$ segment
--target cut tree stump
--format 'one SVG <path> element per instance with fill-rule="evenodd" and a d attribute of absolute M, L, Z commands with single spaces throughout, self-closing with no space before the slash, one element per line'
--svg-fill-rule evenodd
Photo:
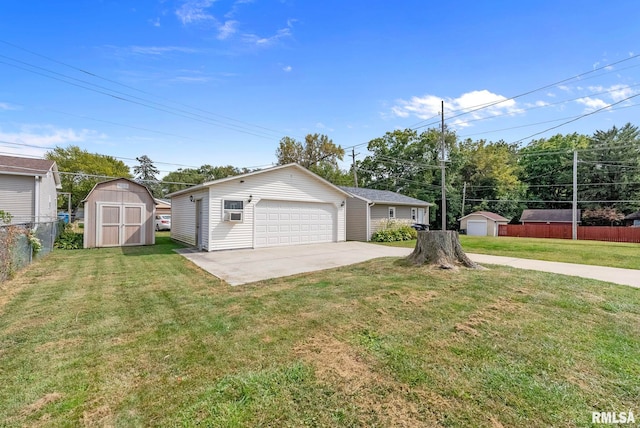
<path fill-rule="evenodd" d="M 468 268 L 479 269 L 483 268 L 469 259 L 461 247 L 457 231 L 419 231 L 415 249 L 407 258 L 407 260 L 417 265 L 428 264 L 436 266 L 442 269 L 453 269 L 461 265 Z"/>

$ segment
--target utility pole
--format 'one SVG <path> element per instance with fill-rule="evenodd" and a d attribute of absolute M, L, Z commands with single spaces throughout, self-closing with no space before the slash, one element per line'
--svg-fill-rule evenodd
<path fill-rule="evenodd" d="M 355 148 L 352 148 L 352 158 L 353 160 L 352 165 L 354 180 L 354 187 L 358 188 L 357 170 L 356 171 L 355 156 L 356 156 L 355 152 Z"/>
<path fill-rule="evenodd" d="M 444 116 L 444 101 L 441 101 L 441 148 L 442 152 L 441 165 L 441 183 L 442 202 L 441 206 L 442 214 L 442 231 L 446 231 L 446 195 L 445 172 L 445 139 Z"/>
<path fill-rule="evenodd" d="M 461 217 L 464 217 L 465 208 L 466 190 L 467 185 L 466 180 L 463 185 L 463 191 L 462 204 L 461 213 Z"/>
<path fill-rule="evenodd" d="M 576 150 L 574 150 L 573 155 L 573 192 L 572 215 L 572 239 L 577 241 L 577 167 L 578 159 Z"/>

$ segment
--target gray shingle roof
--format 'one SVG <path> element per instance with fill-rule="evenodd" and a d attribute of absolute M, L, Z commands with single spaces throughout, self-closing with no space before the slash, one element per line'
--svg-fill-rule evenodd
<path fill-rule="evenodd" d="M 352 187 L 340 186 L 341 189 L 351 194 L 375 203 L 404 205 L 425 206 L 430 206 L 434 204 L 414 198 L 402 195 L 391 191 Z"/>
<path fill-rule="evenodd" d="M 624 217 L 624 220 L 633 220 L 640 219 L 640 211 L 633 213 L 628 215 Z"/>
<path fill-rule="evenodd" d="M 551 222 L 549 223 L 557 222 L 572 223 L 572 209 L 525 209 L 522 214 L 520 220 L 522 222 Z M 580 221 L 581 215 L 581 210 L 577 210 L 577 220 Z"/>
<path fill-rule="evenodd" d="M 21 175 L 42 175 L 47 173 L 54 166 L 54 161 L 41 159 L 7 156 L 0 156 L 0 172 L 20 174 Z"/>

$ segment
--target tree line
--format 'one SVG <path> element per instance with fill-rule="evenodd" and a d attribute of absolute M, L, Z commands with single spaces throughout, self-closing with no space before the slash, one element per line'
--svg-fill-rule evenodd
<path fill-rule="evenodd" d="M 397 192 L 436 204 L 430 222 L 435 226 L 441 225 L 441 172 L 442 142 L 444 134 L 447 207 L 446 218 L 448 228 L 455 228 L 461 215 L 480 210 L 490 211 L 517 221 L 524 208 L 570 208 L 573 195 L 573 171 L 574 151 L 578 152 L 577 177 L 579 208 L 583 210 L 583 224 L 616 224 L 627 214 L 640 209 L 640 132 L 636 126 L 627 124 L 620 128 L 614 127 L 605 131 L 596 131 L 593 135 L 561 134 L 535 140 L 525 145 L 496 141 L 460 139 L 452 129 L 427 129 L 421 132 L 411 129 L 391 131 L 367 143 L 367 155 L 347 169 L 342 169 L 339 162 L 344 160 L 345 150 L 324 134 L 308 134 L 302 142 L 288 136 L 281 139 L 275 153 L 278 165 L 296 162 L 336 185 L 356 186 Z M 55 160 L 62 174 L 63 191 L 72 193 L 72 203 L 75 208 L 96 183 L 108 177 L 126 177 L 142 182 L 159 198 L 192 185 L 249 172 L 245 167 L 203 165 L 198 168 L 181 168 L 167 174 L 160 180 L 158 170 L 146 155 L 137 158 L 139 164 L 133 168 L 133 174 L 124 162 L 109 156 L 88 153 L 75 146 L 56 148 L 46 154 L 47 159 Z"/>

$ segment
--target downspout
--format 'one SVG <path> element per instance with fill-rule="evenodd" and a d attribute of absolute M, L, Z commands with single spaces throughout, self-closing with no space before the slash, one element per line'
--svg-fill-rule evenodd
<path fill-rule="evenodd" d="M 370 242 L 371 235 L 370 230 L 370 210 L 375 204 L 375 202 L 374 202 L 367 203 L 368 207 L 367 206 L 366 225 L 367 233 L 366 238 L 366 242 Z"/>

